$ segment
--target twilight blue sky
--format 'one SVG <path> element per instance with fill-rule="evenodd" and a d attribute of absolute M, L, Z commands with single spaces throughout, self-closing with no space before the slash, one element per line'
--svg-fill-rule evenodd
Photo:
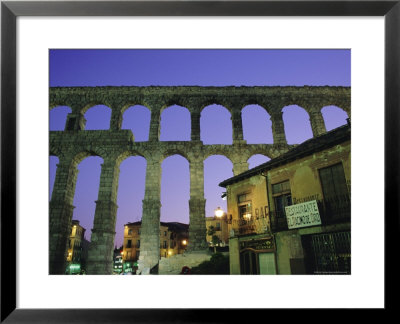
<path fill-rule="evenodd" d="M 222 86 L 298 86 L 311 85 L 350 86 L 350 50 L 50 50 L 50 86 L 171 86 L 175 85 Z M 161 221 L 189 222 L 188 208 L 189 192 L 189 164 L 183 157 L 176 155 L 168 158 L 162 163 L 161 196 Z M 121 163 L 118 197 L 118 208 L 116 231 L 116 245 L 122 245 L 123 224 L 141 219 L 141 206 L 144 195 L 146 160 L 140 157 L 130 157 Z M 86 238 L 90 239 L 98 190 L 102 158 L 90 157 L 80 162 L 74 202 L 75 209 L 73 219 L 78 219 L 87 230 Z M 226 202 L 220 198 L 223 191 L 217 184 L 233 175 L 231 162 L 223 156 L 211 156 L 204 163 L 206 210 L 206 216 L 213 216 L 213 210 L 219 206 L 226 210 Z M 223 106 L 211 105 L 204 109 L 201 116 L 201 138 L 204 144 L 232 144 L 232 130 L 229 112 Z M 268 113 L 259 106 L 249 105 L 242 112 L 244 138 L 249 143 L 272 143 L 271 123 Z M 171 106 L 162 112 L 160 140 L 190 140 L 190 115 L 185 107 Z M 289 144 L 302 142 L 312 136 L 308 115 L 299 106 L 289 106 L 282 109 L 286 136 Z M 148 141 L 150 113 L 146 107 L 134 106 L 125 111 L 122 127 L 133 131 L 136 141 Z M 108 129 L 111 112 L 107 106 L 96 106 L 89 109 L 84 116 L 87 120 L 86 129 Z M 327 129 L 332 129 L 346 123 L 347 113 L 336 107 L 325 107 L 322 111 Z M 50 111 L 50 130 L 64 130 L 66 116 L 71 109 L 67 107 L 57 107 Z M 58 158 L 50 156 L 50 194 L 53 186 Z M 250 168 L 267 161 L 268 157 L 257 155 L 249 160 Z"/>

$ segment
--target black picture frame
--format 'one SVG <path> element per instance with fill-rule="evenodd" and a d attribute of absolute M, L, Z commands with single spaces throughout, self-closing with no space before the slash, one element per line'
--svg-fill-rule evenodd
<path fill-rule="evenodd" d="M 399 140 L 400 66 L 400 0 L 390 1 L 270 1 L 179 1 L 48 1 L 1 1 L 1 244 L 1 322 L 8 323 L 117 323 L 172 322 L 176 323 L 219 322 L 233 321 L 244 310 L 218 309 L 213 311 L 196 309 L 75 309 L 16 309 L 16 302 L 16 158 L 16 17 L 21 16 L 385 16 L 385 179 L 385 309 L 391 309 L 393 302 L 390 297 L 396 286 L 392 283 L 399 282 L 394 273 L 393 267 L 387 266 L 391 259 L 387 249 L 392 235 L 398 235 L 399 227 L 399 157 L 400 153 Z M 252 310 L 252 318 L 258 318 L 263 310 Z"/>

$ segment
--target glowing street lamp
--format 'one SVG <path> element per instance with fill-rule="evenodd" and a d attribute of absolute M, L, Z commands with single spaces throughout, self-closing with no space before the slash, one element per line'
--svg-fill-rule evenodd
<path fill-rule="evenodd" d="M 215 216 L 219 218 L 223 216 L 224 215 L 224 211 L 219 207 L 215 210 Z"/>

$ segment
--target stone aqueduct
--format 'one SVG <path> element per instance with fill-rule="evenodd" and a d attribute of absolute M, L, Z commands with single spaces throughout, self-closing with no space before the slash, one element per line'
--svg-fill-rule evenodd
<path fill-rule="evenodd" d="M 77 165 L 87 156 L 99 156 L 103 158 L 98 197 L 96 205 L 87 269 L 88 274 L 111 274 L 117 209 L 117 193 L 120 163 L 127 157 L 136 155 L 144 157 L 147 161 L 145 196 L 143 201 L 141 239 L 141 250 L 139 264 L 140 269 L 150 269 L 159 262 L 159 238 L 161 162 L 168 156 L 178 154 L 186 158 L 190 163 L 189 238 L 189 251 L 202 251 L 206 248 L 204 183 L 203 174 L 203 161 L 208 157 L 216 154 L 225 156 L 232 161 L 234 176 L 248 169 L 247 161 L 253 154 L 264 154 L 273 159 L 291 148 L 286 141 L 282 116 L 282 109 L 289 105 L 299 105 L 308 112 L 314 137 L 326 131 L 321 109 L 326 106 L 334 105 L 343 109 L 351 117 L 350 87 L 194 87 L 151 87 L 54 87 L 49 90 L 49 104 L 51 109 L 57 106 L 69 106 L 72 110 L 67 117 L 65 131 L 50 131 L 50 154 L 58 157 L 59 161 L 50 205 L 49 252 L 51 274 L 64 274 L 68 240 L 73 211 L 73 201 L 78 170 Z M 212 104 L 222 105 L 230 111 L 232 122 L 233 145 L 203 145 L 200 139 L 200 115 L 203 108 Z M 250 104 L 257 104 L 266 109 L 271 117 L 273 137 L 273 144 L 248 144 L 243 139 L 241 109 Z M 179 105 L 187 108 L 191 115 L 191 141 L 159 141 L 160 118 L 162 110 L 172 105 Z M 132 131 L 121 129 L 122 117 L 125 110 L 134 105 L 144 105 L 151 111 L 149 140 L 145 142 L 135 142 Z M 90 107 L 101 104 L 112 108 L 110 128 L 106 130 L 85 130 L 85 113 Z"/>

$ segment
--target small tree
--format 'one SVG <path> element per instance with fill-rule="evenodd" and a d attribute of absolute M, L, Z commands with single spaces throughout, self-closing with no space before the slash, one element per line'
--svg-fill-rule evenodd
<path fill-rule="evenodd" d="M 214 226 L 210 225 L 208 229 L 207 234 L 208 235 L 212 237 L 212 239 L 211 241 L 214 248 L 214 253 L 216 253 L 216 246 L 220 244 L 221 242 L 220 238 L 216 235 L 215 236 L 216 231 L 214 227 Z"/>

